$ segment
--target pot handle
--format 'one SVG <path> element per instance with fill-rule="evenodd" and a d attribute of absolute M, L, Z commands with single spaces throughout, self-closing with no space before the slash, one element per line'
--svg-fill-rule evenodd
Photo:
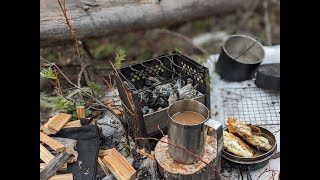
<path fill-rule="evenodd" d="M 223 127 L 221 123 L 217 121 L 212 119 L 208 119 L 204 124 L 209 127 L 208 131 L 208 135 L 213 136 L 217 141 L 217 152 L 222 152 L 223 144 Z"/>

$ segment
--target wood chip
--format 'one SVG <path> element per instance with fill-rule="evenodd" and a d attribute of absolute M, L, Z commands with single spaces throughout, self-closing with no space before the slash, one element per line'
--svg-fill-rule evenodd
<path fill-rule="evenodd" d="M 54 139 L 45 134 L 41 132 L 40 133 L 40 141 L 44 143 L 50 147 L 54 150 L 58 152 L 62 152 L 66 147 L 62 144 Z"/>
<path fill-rule="evenodd" d="M 135 178 L 136 172 L 136 171 L 124 157 L 114 148 L 111 149 L 107 151 L 109 151 L 102 159 L 103 162 L 108 168 L 115 177 L 119 180 L 132 180 Z"/>
<path fill-rule="evenodd" d="M 77 106 L 76 111 L 78 119 L 85 118 L 86 118 L 85 114 L 85 110 L 84 106 Z"/>
<path fill-rule="evenodd" d="M 70 128 L 77 127 L 81 127 L 82 125 L 80 120 L 74 120 L 76 121 L 71 121 L 66 123 L 63 127 L 64 128 Z"/>
<path fill-rule="evenodd" d="M 40 159 L 47 164 L 53 159 L 54 159 L 54 155 L 40 143 Z"/>
<path fill-rule="evenodd" d="M 54 175 L 48 178 L 48 180 L 73 180 L 73 174 L 71 173 L 67 174 L 64 174 Z"/>
<path fill-rule="evenodd" d="M 144 156 L 148 156 L 147 157 L 153 160 L 155 160 L 155 157 L 152 155 L 146 152 L 145 151 L 144 149 L 140 150 L 140 149 L 135 150 L 140 154 Z"/>

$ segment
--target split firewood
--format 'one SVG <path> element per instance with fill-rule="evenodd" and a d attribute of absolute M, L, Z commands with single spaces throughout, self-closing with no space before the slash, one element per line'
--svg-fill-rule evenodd
<path fill-rule="evenodd" d="M 51 176 L 64 164 L 65 164 L 70 156 L 65 150 L 58 155 L 53 158 L 45 167 L 41 172 L 40 170 L 40 180 L 46 180 Z"/>
<path fill-rule="evenodd" d="M 51 129 L 57 132 L 59 132 L 66 123 L 71 119 L 72 115 L 64 113 L 62 113 L 60 114 L 52 120 L 52 122 L 47 126 Z"/>
<path fill-rule="evenodd" d="M 124 157 L 114 148 L 110 149 L 109 148 L 107 155 L 105 155 L 102 159 L 103 162 L 108 168 L 115 177 L 119 180 L 132 180 L 135 178 L 136 172 L 136 171 Z"/>
<path fill-rule="evenodd" d="M 73 174 L 71 173 L 67 174 L 64 174 L 54 175 L 48 178 L 48 180 L 73 180 Z"/>
<path fill-rule="evenodd" d="M 80 120 L 74 120 L 76 121 L 71 121 L 66 123 L 63 127 L 64 128 L 70 128 L 77 127 L 81 127 L 82 125 Z"/>
<path fill-rule="evenodd" d="M 104 163 L 102 161 L 100 157 L 98 157 L 98 162 L 102 170 L 103 170 L 106 175 L 109 175 L 109 173 L 108 169 Z"/>
<path fill-rule="evenodd" d="M 59 113 L 61 114 L 58 114 L 49 119 L 47 123 L 40 128 L 43 132 L 44 133 L 48 135 L 53 134 L 55 134 L 60 131 L 65 124 L 70 120 L 72 116 L 69 114 L 63 113 Z"/>
<path fill-rule="evenodd" d="M 54 159 L 54 155 L 40 143 L 40 159 L 47 164 L 53 159 Z"/>
<path fill-rule="evenodd" d="M 78 153 L 75 149 L 77 142 L 77 140 L 73 139 L 57 137 L 51 137 L 54 139 L 65 146 L 66 148 L 66 152 L 70 154 L 70 157 L 67 162 L 70 163 L 76 162 L 78 157 Z"/>
<path fill-rule="evenodd" d="M 61 165 L 57 171 L 63 171 L 67 170 L 67 163 L 63 164 L 62 167 Z M 45 167 L 47 164 L 45 163 L 40 163 L 40 171 L 42 171 Z"/>
<path fill-rule="evenodd" d="M 76 111 L 78 119 L 85 118 L 86 118 L 85 114 L 85 110 L 84 106 L 77 106 L 76 109 Z"/>
<path fill-rule="evenodd" d="M 46 124 L 45 124 L 40 128 L 40 132 L 41 131 L 46 134 L 48 135 L 52 134 L 56 134 L 57 132 L 53 130 L 51 130 L 48 126 L 51 122 L 52 124 L 53 119 L 54 119 L 60 114 L 57 114 L 52 117 L 50 118 L 49 119 Z"/>
<path fill-rule="evenodd" d="M 62 152 L 66 147 L 62 144 L 54 139 L 45 134 L 41 132 L 40 133 L 40 141 L 47 145 L 54 150 L 58 152 Z"/>

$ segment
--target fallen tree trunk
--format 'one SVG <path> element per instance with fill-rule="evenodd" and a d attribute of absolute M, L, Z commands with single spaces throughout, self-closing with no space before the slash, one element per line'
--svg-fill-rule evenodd
<path fill-rule="evenodd" d="M 154 28 L 156 27 L 167 26 L 192 20 L 198 19 L 239 9 L 250 8 L 255 2 L 255 0 L 234 0 L 230 1 L 220 0 L 138 0 L 123 0 L 119 2 L 112 0 L 101 0 L 81 2 L 73 0 L 67 4 L 67 13 L 72 22 L 73 27 L 77 34 L 79 40 L 108 35 L 115 33 Z M 57 1 L 51 1 L 51 6 L 45 6 L 46 0 L 43 0 L 40 12 L 40 46 L 43 47 L 51 46 L 72 41 L 72 37 L 63 17 Z M 117 2 L 113 4 L 110 2 Z"/>

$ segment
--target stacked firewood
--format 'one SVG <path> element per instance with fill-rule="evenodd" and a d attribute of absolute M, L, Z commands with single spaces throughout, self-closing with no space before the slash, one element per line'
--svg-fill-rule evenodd
<path fill-rule="evenodd" d="M 78 157 L 78 153 L 75 149 L 77 140 L 67 138 L 53 137 L 49 136 L 58 133 L 61 129 L 66 128 L 77 127 L 81 127 L 81 123 L 80 120 L 70 121 L 72 115 L 64 113 L 61 113 L 56 115 L 49 119 L 47 123 L 43 125 L 40 129 L 40 180 L 73 180 L 73 174 L 62 174 L 67 169 L 68 163 L 72 163 L 76 162 Z M 80 106 L 77 110 L 77 114 L 79 118 L 84 118 L 84 108 Z"/>

